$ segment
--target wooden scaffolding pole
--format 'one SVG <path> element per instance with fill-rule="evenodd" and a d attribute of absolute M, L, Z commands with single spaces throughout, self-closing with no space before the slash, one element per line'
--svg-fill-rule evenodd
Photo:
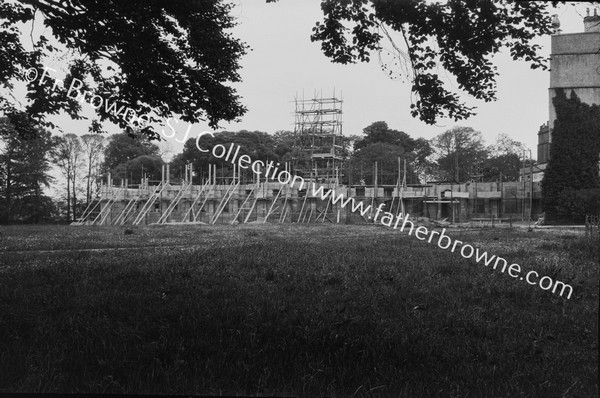
<path fill-rule="evenodd" d="M 167 182 L 161 182 L 153 191 L 135 219 L 131 225 L 139 225 L 142 220 L 158 198 L 161 197 L 163 191 L 168 184 Z"/>
<path fill-rule="evenodd" d="M 256 198 L 256 192 L 259 188 L 258 189 L 258 184 L 259 183 L 255 184 L 250 192 L 246 197 L 242 204 L 238 209 L 237 213 L 236 214 L 230 224 L 234 224 L 237 220 L 237 219 L 245 208 L 246 204 L 249 202 L 250 198 L 254 196 Z M 255 200 L 250 209 L 249 208 L 249 212 L 250 214 L 256 202 L 256 200 Z M 244 223 L 246 222 L 245 220 Z"/>
<path fill-rule="evenodd" d="M 193 209 L 197 203 L 202 194 L 205 190 L 209 183 L 208 179 L 201 187 L 200 191 L 198 193 L 192 202 L 189 209 L 186 212 L 182 220 L 182 222 L 186 222 L 191 219 L 190 215 L 193 214 Z"/>
<path fill-rule="evenodd" d="M 204 200 L 198 210 L 196 211 L 193 210 L 193 206 L 191 209 L 193 216 L 193 222 L 196 222 L 198 217 L 202 211 L 215 187 L 215 185 L 212 181 L 211 184 L 208 190 L 205 194 Z"/>
<path fill-rule="evenodd" d="M 177 193 L 175 197 L 170 202 L 167 208 L 156 223 L 157 224 L 164 224 L 171 214 L 172 212 L 177 206 L 187 190 L 191 187 L 191 182 L 186 182 L 182 184 L 180 189 Z"/>
<path fill-rule="evenodd" d="M 227 189 L 211 220 L 210 221 L 210 225 L 215 224 L 224 209 L 229 201 L 232 197 L 236 190 L 239 185 L 239 182 L 232 181 L 231 185 Z"/>
<path fill-rule="evenodd" d="M 247 223 L 254 209 L 258 199 L 258 195 L 257 194 L 260 189 L 260 180 L 261 179 L 257 178 L 257 182 L 256 189 L 254 195 L 254 201 L 251 206 L 249 211 L 244 220 L 244 223 Z"/>
<path fill-rule="evenodd" d="M 285 198 L 283 206 L 283 210 L 280 217 L 279 222 L 280 223 L 284 222 L 287 215 L 287 204 L 290 193 L 290 188 L 288 187 L 286 187 L 286 191 Z"/>
<path fill-rule="evenodd" d="M 303 211 L 305 207 L 308 196 L 308 189 L 305 194 L 304 199 L 300 212 L 297 222 L 300 223 L 302 217 Z"/>
<path fill-rule="evenodd" d="M 123 209 L 117 218 L 114 220 L 113 225 L 123 225 L 125 220 L 130 213 L 131 209 L 134 207 L 137 202 L 139 198 L 139 195 L 134 195 Z"/>
<path fill-rule="evenodd" d="M 275 209 L 273 209 L 280 195 L 282 190 L 280 189 L 277 194 L 275 198 L 272 203 L 270 208 L 266 215 L 264 221 L 263 219 L 263 223 L 266 223 L 269 216 L 273 213 L 274 210 Z M 276 210 L 279 208 L 277 207 L 275 210 Z"/>
<path fill-rule="evenodd" d="M 105 206 L 105 207 L 101 209 L 100 213 L 98 215 L 91 224 L 93 225 L 98 221 L 98 225 L 103 225 L 105 221 L 110 213 L 112 207 L 118 198 L 119 192 L 118 188 L 113 188 L 113 195 L 109 200 Z"/>
<path fill-rule="evenodd" d="M 92 198 L 84 211 L 79 219 L 79 221 L 71 225 L 83 225 L 83 224 L 89 215 L 93 212 L 100 202 L 101 201 L 97 201 L 96 205 L 92 208 L 91 207 L 94 202 L 93 198 L 99 196 L 100 191 L 102 187 L 102 186 L 97 189 L 95 194 L 90 198 Z"/>

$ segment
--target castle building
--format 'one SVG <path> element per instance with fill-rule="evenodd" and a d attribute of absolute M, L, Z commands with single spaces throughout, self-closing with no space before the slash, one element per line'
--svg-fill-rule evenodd
<path fill-rule="evenodd" d="M 550 77 L 549 94 L 549 122 L 541 126 L 538 135 L 537 161 L 538 159 L 537 171 L 534 167 L 534 173 L 543 173 L 548 162 L 552 140 L 552 131 L 556 115 L 552 100 L 555 96 L 557 90 L 563 89 L 568 97 L 573 90 L 582 102 L 589 104 L 600 104 L 600 17 L 596 8 L 591 16 L 588 9 L 587 15 L 584 19 L 584 31 L 579 33 L 563 34 L 557 29 L 556 34 L 551 36 Z M 541 176 L 539 176 L 533 180 L 541 180 Z"/>

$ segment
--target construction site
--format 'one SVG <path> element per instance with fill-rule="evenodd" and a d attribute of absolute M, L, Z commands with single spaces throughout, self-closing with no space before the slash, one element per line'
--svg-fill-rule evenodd
<path fill-rule="evenodd" d="M 163 165 L 161 181 L 142 180 L 139 185 L 129 185 L 127 180 L 121 180 L 121 185 L 114 185 L 110 173 L 75 225 L 139 225 L 192 223 L 213 224 L 263 223 L 369 223 L 377 207 L 384 203 L 383 209 L 396 215 L 409 213 L 412 218 L 420 217 L 452 223 L 526 221 L 535 220 L 540 213 L 541 185 L 529 175 L 523 175 L 520 182 L 482 182 L 475 179 L 465 183 L 439 182 L 407 184 L 406 162 L 399 161 L 395 184 L 378 184 L 377 177 L 368 185 L 362 180 L 357 184 L 342 184 L 345 170 L 342 152 L 342 100 L 334 96 L 330 98 L 296 99 L 294 124 L 295 158 L 283 166 L 291 173 L 302 177 L 307 184 L 299 187 L 246 173 L 234 166 L 231 174 L 218 176 L 217 165 L 210 165 L 207 176 L 199 181 L 191 165 L 187 165 L 182 180 L 175 183 L 169 179 L 170 174 L 169 165 Z M 368 210 L 362 214 L 331 199 L 341 194 Z M 316 188 L 323 187 L 336 193 L 323 200 L 320 195 L 313 195 L 313 183 Z"/>

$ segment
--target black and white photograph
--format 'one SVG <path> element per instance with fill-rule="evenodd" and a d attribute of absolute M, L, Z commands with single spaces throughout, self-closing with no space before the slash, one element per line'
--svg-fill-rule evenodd
<path fill-rule="evenodd" d="M 600 278 L 600 2 L 485 0 L 0 0 L 0 395 L 231 397 L 589 398 L 600 396 L 598 335 Z"/>

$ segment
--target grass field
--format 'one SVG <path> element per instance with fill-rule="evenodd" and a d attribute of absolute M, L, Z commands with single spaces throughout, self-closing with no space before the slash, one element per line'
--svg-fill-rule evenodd
<path fill-rule="evenodd" d="M 574 286 L 573 296 L 567 300 L 399 232 L 376 226 L 324 225 L 267 225 L 134 227 L 132 235 L 117 227 L 4 227 L 0 251 L 0 392 L 70 392 L 308 396 L 507 397 L 598 397 L 598 318 L 599 264 L 598 243 L 580 238 L 583 232 L 506 229 L 448 230 L 448 235 L 520 264 L 525 270 L 534 270 Z"/>

